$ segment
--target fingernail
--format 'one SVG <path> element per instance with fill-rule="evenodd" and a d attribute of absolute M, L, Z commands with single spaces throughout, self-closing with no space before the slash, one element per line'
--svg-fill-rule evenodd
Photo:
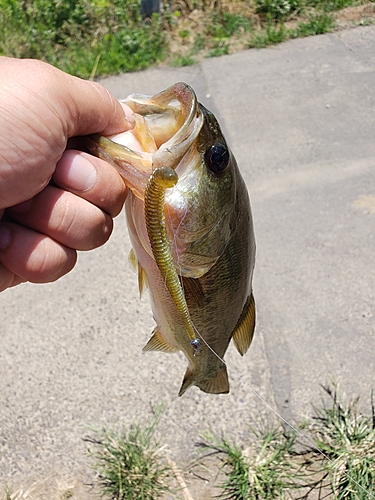
<path fill-rule="evenodd" d="M 10 230 L 7 226 L 1 225 L 0 226 L 0 251 L 3 251 L 10 243 L 11 239 L 11 235 Z"/>
<path fill-rule="evenodd" d="M 71 151 L 66 151 L 57 166 L 56 171 L 54 176 L 56 181 L 67 188 L 79 191 L 85 191 L 91 188 L 97 182 L 97 172 L 96 168 L 82 153 L 78 153 Z"/>
<path fill-rule="evenodd" d="M 123 102 L 121 100 L 120 103 L 124 111 L 126 119 L 127 125 L 127 129 L 130 129 L 134 128 L 135 124 L 134 114 L 131 108 Z"/>

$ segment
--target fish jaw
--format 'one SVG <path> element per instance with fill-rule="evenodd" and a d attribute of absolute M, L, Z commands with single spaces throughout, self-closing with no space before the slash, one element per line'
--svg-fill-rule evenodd
<path fill-rule="evenodd" d="M 86 145 L 91 153 L 109 163 L 119 172 L 128 188 L 139 198 L 143 199 L 145 190 L 149 177 L 152 172 L 152 155 L 145 153 L 139 153 L 117 143 L 106 137 L 96 134 L 86 137 Z"/>
<path fill-rule="evenodd" d="M 134 94 L 122 101 L 134 111 L 135 125 L 132 130 L 110 137 L 105 137 L 95 134 L 87 137 L 86 144 L 91 153 L 103 159 L 115 167 L 135 196 L 143 200 L 148 179 L 154 170 L 162 166 L 176 169 L 181 160 L 198 136 L 202 126 L 204 117 L 200 110 L 194 91 L 187 85 L 183 83 L 177 83 L 166 90 L 154 96 Z"/>

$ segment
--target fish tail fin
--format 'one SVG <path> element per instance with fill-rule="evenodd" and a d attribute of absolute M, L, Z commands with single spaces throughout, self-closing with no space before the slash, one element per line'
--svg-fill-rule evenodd
<path fill-rule="evenodd" d="M 183 382 L 179 392 L 179 396 L 182 396 L 185 392 L 190 386 L 195 385 L 200 388 L 203 392 L 213 394 L 224 394 L 229 393 L 229 383 L 227 370 L 226 365 L 224 365 L 218 372 L 215 377 L 207 379 L 203 379 L 197 378 L 193 371 L 188 368 L 185 374 Z"/>

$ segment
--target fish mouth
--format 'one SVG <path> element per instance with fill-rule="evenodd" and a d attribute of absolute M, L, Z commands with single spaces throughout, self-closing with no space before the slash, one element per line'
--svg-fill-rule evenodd
<path fill-rule="evenodd" d="M 110 137 L 105 137 L 98 135 L 93 135 L 88 138 L 88 147 L 91 152 L 113 165 L 118 171 L 135 196 L 143 200 L 146 186 L 149 178 L 153 171 L 161 166 L 176 169 L 187 152 L 198 136 L 203 124 L 204 118 L 193 89 L 185 83 L 177 83 L 164 91 L 154 96 L 148 96 L 140 94 L 133 94 L 121 101 L 133 110 L 135 124 L 133 129 Z M 182 173 L 180 167 L 178 174 Z M 185 165 L 183 169 L 189 168 Z"/>

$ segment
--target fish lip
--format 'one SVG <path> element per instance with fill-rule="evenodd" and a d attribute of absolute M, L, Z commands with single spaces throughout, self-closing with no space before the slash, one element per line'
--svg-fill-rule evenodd
<path fill-rule="evenodd" d="M 145 116 L 155 109 L 162 113 L 162 107 L 158 106 L 158 101 L 165 101 L 166 110 L 170 102 L 177 101 L 180 105 L 179 115 L 183 115 L 183 123 L 169 139 L 160 145 L 156 152 L 152 154 L 135 151 L 123 146 L 125 162 L 123 165 L 114 165 L 136 196 L 144 200 L 144 191 L 149 177 L 154 170 L 162 166 L 168 166 L 176 170 L 179 166 L 181 161 L 198 137 L 204 122 L 204 118 L 195 94 L 192 88 L 187 84 L 180 82 L 153 96 L 146 96 L 138 94 L 133 94 L 120 101 L 127 104 L 133 111 Z M 126 156 L 131 156 L 138 159 L 134 168 L 139 171 L 138 175 L 129 165 L 131 161 L 126 161 Z"/>

